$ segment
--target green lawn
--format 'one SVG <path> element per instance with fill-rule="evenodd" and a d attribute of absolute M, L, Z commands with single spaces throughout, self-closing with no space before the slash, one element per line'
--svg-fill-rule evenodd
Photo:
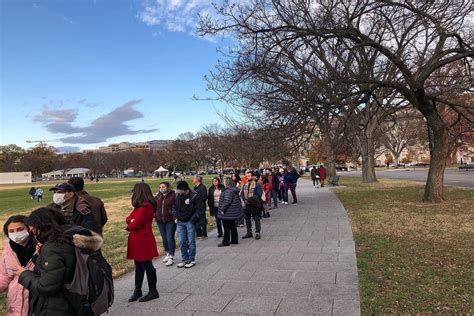
<path fill-rule="evenodd" d="M 85 188 L 89 193 L 104 200 L 105 206 L 108 214 L 109 220 L 104 229 L 104 243 L 102 249 L 105 257 L 112 266 L 115 278 L 134 269 L 132 260 L 126 260 L 126 252 L 128 233 L 125 229 L 125 217 L 131 212 L 132 208 L 130 201 L 131 195 L 129 192 L 140 179 L 134 178 L 133 179 L 100 181 L 99 183 L 85 181 Z M 52 195 L 47 189 L 62 181 L 53 181 L 45 183 L 34 183 L 34 187 L 41 186 L 45 192 L 43 201 L 39 203 L 30 199 L 28 192 L 30 185 L 16 185 L 12 186 L 0 185 L 0 220 L 2 225 L 8 217 L 14 214 L 27 214 L 38 207 L 48 205 L 52 200 Z M 150 184 L 153 192 L 158 191 L 158 186 L 162 179 L 158 179 L 146 178 L 145 181 Z M 163 253 L 161 238 L 156 225 L 154 225 L 154 231 L 160 253 Z M 0 315 L 4 314 L 5 299 L 4 295 L 0 295 Z M 213 177 L 204 177 L 204 183 L 208 188 Z M 216 226 L 213 218 L 209 218 L 209 230 Z M 192 188 L 192 177 L 188 177 L 187 180 Z M 5 237 L 1 234 L 0 241 L 3 249 L 3 241 Z"/>
<path fill-rule="evenodd" d="M 362 315 L 385 314 L 411 314 L 426 313 L 463 314 L 474 313 L 474 189 L 446 188 L 446 203 L 430 204 L 420 202 L 423 192 L 423 185 L 415 182 L 382 179 L 378 184 L 362 184 L 360 178 L 342 177 L 340 181 L 341 188 L 335 190 L 347 210 L 352 223 L 357 253 Z"/>

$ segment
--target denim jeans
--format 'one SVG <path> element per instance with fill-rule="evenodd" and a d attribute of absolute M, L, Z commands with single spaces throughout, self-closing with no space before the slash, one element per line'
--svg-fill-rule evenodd
<path fill-rule="evenodd" d="M 214 212 L 214 216 L 216 221 L 216 224 L 218 232 L 218 236 L 222 236 L 223 234 L 223 224 L 221 220 L 222 219 L 219 219 L 217 215 L 218 211 L 218 207 L 215 207 L 213 211 Z"/>
<path fill-rule="evenodd" d="M 273 198 L 274 206 L 275 207 L 277 207 L 278 195 L 278 190 L 276 189 L 272 189 L 270 192 L 270 199 L 269 204 L 271 207 L 271 201 Z"/>
<path fill-rule="evenodd" d="M 178 222 L 177 224 L 178 238 L 179 236 L 181 254 L 183 261 L 188 262 L 195 261 L 196 253 L 196 246 L 195 225 L 189 221 L 187 222 Z"/>
<path fill-rule="evenodd" d="M 282 198 L 283 202 L 288 202 L 288 184 L 285 184 L 283 188 L 281 190 Z"/>
<path fill-rule="evenodd" d="M 163 223 L 157 222 L 157 225 L 159 229 L 162 239 L 164 250 L 169 254 L 173 256 L 175 255 L 176 243 L 175 241 L 176 223 L 172 222 Z"/>

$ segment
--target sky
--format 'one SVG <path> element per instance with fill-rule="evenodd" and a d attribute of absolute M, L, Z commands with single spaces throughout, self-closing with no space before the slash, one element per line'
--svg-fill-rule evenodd
<path fill-rule="evenodd" d="M 195 101 L 192 96 L 214 97 L 213 93 L 206 90 L 206 83 L 203 77 L 213 68 L 220 56 L 216 49 L 225 43 L 219 38 L 207 39 L 198 37 L 194 32 L 199 13 L 212 12 L 211 1 L 197 0 L 54 0 L 47 1 L 1 0 L 0 20 L 1 26 L 0 145 L 15 144 L 24 148 L 32 147 L 25 140 L 46 140 L 47 144 L 65 151 L 90 149 L 120 141 L 145 141 L 155 139 L 173 139 L 183 132 L 195 132 L 205 125 L 215 123 L 223 124 L 218 112 L 226 111 L 225 105 L 216 101 Z"/>

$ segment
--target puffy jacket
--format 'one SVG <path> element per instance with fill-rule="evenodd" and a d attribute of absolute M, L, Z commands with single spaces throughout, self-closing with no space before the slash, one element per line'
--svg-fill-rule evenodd
<path fill-rule="evenodd" d="M 186 195 L 176 195 L 175 202 L 173 206 L 173 218 L 177 219 L 180 222 L 186 222 L 190 221 L 195 224 L 199 221 L 202 215 L 200 214 L 204 214 L 203 204 L 201 196 L 196 192 L 194 190 L 190 190 L 190 193 Z"/>
<path fill-rule="evenodd" d="M 134 209 L 126 219 L 129 232 L 127 254 L 127 259 L 132 259 L 138 261 L 148 261 L 158 256 L 158 252 L 155 238 L 153 233 L 152 226 L 155 210 L 152 204 L 146 201 L 141 205 Z"/>
<path fill-rule="evenodd" d="M 241 205 L 241 201 L 239 197 L 239 188 L 235 187 L 228 187 L 223 190 L 220 197 L 217 217 L 223 220 L 236 220 L 242 218 L 243 214 L 243 210 Z"/>
<path fill-rule="evenodd" d="M 164 194 L 159 193 L 155 196 L 155 200 L 157 203 L 157 207 L 155 211 L 155 221 L 162 223 L 172 222 L 173 220 L 172 209 L 175 202 L 176 196 L 176 192 L 172 190 Z"/>
<path fill-rule="evenodd" d="M 20 263 L 16 254 L 11 247 L 8 239 L 4 241 L 3 252 L 0 261 L 0 292 L 3 292 L 7 291 L 6 312 L 6 316 L 24 316 L 28 314 L 28 310 L 29 304 L 28 300 L 29 292 L 25 287 L 18 283 L 19 277 L 15 273 Z M 31 259 L 25 267 L 28 270 L 34 270 L 34 264 Z"/>
<path fill-rule="evenodd" d="M 41 315 L 50 316 L 75 315 L 74 308 L 66 297 L 70 294 L 63 286 L 71 281 L 74 275 L 75 265 L 75 248 L 72 242 L 64 241 L 48 241 L 43 244 L 35 266 L 34 271 L 25 271 L 21 273 L 18 282 L 30 291 L 29 310 L 29 315 Z"/>

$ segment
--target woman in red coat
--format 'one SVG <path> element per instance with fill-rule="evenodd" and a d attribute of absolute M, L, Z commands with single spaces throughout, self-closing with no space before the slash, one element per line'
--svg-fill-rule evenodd
<path fill-rule="evenodd" d="M 324 187 L 324 182 L 327 176 L 327 172 L 325 167 L 322 164 L 318 169 L 317 173 L 320 177 L 321 187 Z"/>
<path fill-rule="evenodd" d="M 135 289 L 132 296 L 130 297 L 129 302 L 136 301 L 138 298 L 140 302 L 145 302 L 160 297 L 156 287 L 157 280 L 156 271 L 151 260 L 158 256 L 158 252 L 154 235 L 152 230 L 152 226 L 156 205 L 152 192 L 148 184 L 144 183 L 136 183 L 133 189 L 133 194 L 131 200 L 134 209 L 126 219 L 127 229 L 129 232 L 127 254 L 127 259 L 133 259 L 135 262 Z M 145 272 L 146 272 L 149 289 L 149 293 L 142 297 L 142 290 L 141 290 Z"/>

